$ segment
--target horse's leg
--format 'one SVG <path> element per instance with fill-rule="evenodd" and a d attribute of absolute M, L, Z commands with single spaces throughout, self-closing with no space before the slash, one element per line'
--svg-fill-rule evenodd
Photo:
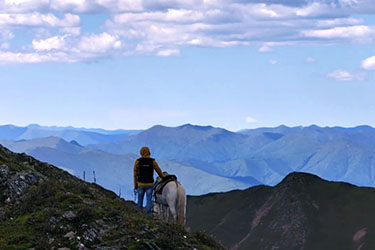
<path fill-rule="evenodd" d="M 167 205 L 162 205 L 162 217 L 165 222 L 168 222 L 168 214 L 167 216 L 168 209 L 167 211 L 168 207 L 165 206 Z"/>
<path fill-rule="evenodd" d="M 172 215 L 173 219 L 173 222 L 176 223 L 177 221 L 177 189 L 173 182 L 169 182 L 165 187 L 166 193 L 166 200 L 168 204 L 169 210 Z"/>
<path fill-rule="evenodd" d="M 173 217 L 173 222 L 176 223 L 177 223 L 177 214 L 176 207 L 173 205 L 175 204 L 171 204 L 169 207 L 169 209 Z"/>

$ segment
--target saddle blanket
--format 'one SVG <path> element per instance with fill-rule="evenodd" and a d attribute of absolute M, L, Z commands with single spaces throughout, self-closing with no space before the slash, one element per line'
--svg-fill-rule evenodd
<path fill-rule="evenodd" d="M 159 181 L 155 182 L 154 187 L 155 195 L 157 194 L 161 194 L 163 189 L 166 184 L 172 181 L 175 181 L 177 184 L 177 177 L 174 175 L 167 175 L 164 177 Z"/>

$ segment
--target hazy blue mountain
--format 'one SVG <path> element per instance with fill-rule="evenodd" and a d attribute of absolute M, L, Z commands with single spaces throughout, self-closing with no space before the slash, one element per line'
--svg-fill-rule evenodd
<path fill-rule="evenodd" d="M 14 152 L 20 153 L 25 152 L 26 153 L 38 148 L 52 148 L 62 152 L 73 153 L 77 153 L 83 150 L 83 146 L 81 146 L 75 142 L 68 142 L 58 137 L 54 137 L 50 137 L 33 139 L 31 140 L 21 140 L 17 141 L 5 140 L 0 140 L 0 144 L 10 149 Z"/>
<path fill-rule="evenodd" d="M 0 126 L 0 139 L 5 140 L 15 140 L 21 136 L 27 129 L 28 128 L 23 127 L 19 127 L 11 125 L 3 125 L 5 126 Z"/>
<path fill-rule="evenodd" d="M 137 152 L 142 146 L 146 145 L 150 147 L 152 153 L 155 157 L 179 160 L 197 160 L 205 162 L 211 162 L 224 161 L 242 157 L 248 155 L 258 147 L 268 143 L 273 140 L 263 135 L 260 135 L 251 140 L 249 136 L 231 132 L 227 130 L 219 128 L 215 128 L 210 126 L 196 126 L 189 124 L 176 127 L 155 126 L 136 135 L 130 136 L 118 142 L 94 145 L 88 147 L 102 150 L 108 152 L 121 154 L 131 152 Z"/>
<path fill-rule="evenodd" d="M 304 128 L 302 126 L 294 127 L 288 127 L 284 125 L 281 125 L 277 127 L 267 127 L 252 129 L 245 129 L 238 131 L 238 133 L 248 135 L 260 134 L 267 133 L 271 133 L 281 135 L 285 135 L 299 132 L 299 131 Z"/>
<path fill-rule="evenodd" d="M 28 153 L 38 159 L 50 163 L 68 170 L 74 174 L 82 178 L 84 170 L 86 173 L 86 180 L 93 181 L 93 170 L 96 174 L 97 183 L 116 192 L 121 188 L 123 194 L 128 198 L 132 198 L 133 182 L 133 169 L 134 163 L 138 156 L 134 154 L 120 155 L 116 155 L 94 150 L 84 150 L 77 154 L 62 152 L 58 150 L 50 148 L 40 148 L 29 151 Z M 177 175 L 179 180 L 185 187 L 188 194 L 197 195 L 206 193 L 227 191 L 235 189 L 243 189 L 250 186 L 243 182 L 210 174 L 198 169 L 187 166 L 168 160 L 157 160 L 163 171 Z M 259 184 L 259 182 L 254 182 L 254 184 Z"/>
<path fill-rule="evenodd" d="M 32 124 L 26 127 L 20 127 L 9 125 L 0 126 L 0 140 L 29 140 L 31 139 L 48 137 L 50 136 L 59 137 L 67 141 L 71 141 L 74 140 L 80 144 L 84 146 L 90 144 L 104 143 L 116 141 L 123 139 L 128 136 L 139 133 L 142 130 L 113 130 L 113 131 L 101 129 L 88 129 L 84 128 L 64 127 L 59 127 L 53 126 L 49 127 Z"/>
<path fill-rule="evenodd" d="M 87 149 L 79 145 L 75 142 L 67 142 L 62 139 L 55 137 L 49 137 L 30 140 L 15 141 L 0 141 L 0 144 L 16 152 L 24 152 L 42 161 L 53 164 L 83 179 L 83 171 L 85 171 L 85 179 L 90 182 L 94 181 L 94 177 L 93 172 L 95 171 L 97 183 L 118 193 L 121 188 L 123 197 L 125 195 L 128 199 L 132 197 L 133 183 L 133 168 L 135 160 L 139 157 L 137 154 L 130 153 L 121 155 L 109 153 L 97 150 Z M 188 194 L 196 195 L 214 192 L 219 192 L 237 189 L 243 189 L 249 187 L 249 185 L 257 185 L 261 183 L 252 178 L 242 179 L 218 176 L 193 167 L 170 160 L 157 159 L 162 170 L 177 175 L 179 180 L 185 187 Z"/>
<path fill-rule="evenodd" d="M 28 128 L 36 129 L 49 130 L 60 131 L 67 130 L 80 131 L 87 132 L 91 132 L 108 135 L 122 134 L 126 134 L 130 135 L 132 134 L 136 134 L 142 131 L 143 130 L 127 130 L 123 129 L 111 130 L 107 130 L 100 128 L 83 128 L 85 127 L 78 128 L 70 126 L 63 127 L 61 126 L 43 126 L 36 124 L 31 124 L 26 127 Z"/>
<path fill-rule="evenodd" d="M 227 180 L 229 184 L 223 186 L 223 190 L 218 189 L 214 191 L 230 190 L 229 188 L 241 188 L 258 184 L 275 185 L 289 173 L 295 171 L 302 171 L 318 175 L 328 180 L 345 181 L 362 186 L 375 186 L 375 129 L 368 126 L 361 126 L 353 128 L 331 127 L 319 127 L 315 125 L 307 127 L 291 127 L 281 126 L 274 128 L 261 128 L 234 133 L 223 129 L 210 126 L 198 126 L 188 124 L 176 127 L 155 126 L 137 134 L 128 136 L 120 140 L 106 143 L 93 144 L 85 147 L 78 141 L 62 142 L 55 138 L 49 138 L 46 142 L 36 140 L 12 142 L 8 140 L 2 143 L 18 152 L 28 152 L 39 159 L 47 161 L 67 169 L 76 170 L 78 174 L 86 168 L 91 173 L 107 166 L 111 169 L 116 169 L 123 165 L 123 155 L 136 155 L 142 146 L 149 146 L 153 157 L 164 163 L 171 162 L 175 173 L 184 167 L 192 173 L 207 176 L 208 180 L 215 184 L 191 188 L 191 193 L 212 192 L 216 184 L 222 183 Z M 106 185 L 110 185 L 111 172 L 103 173 L 106 177 Z M 7 127 L 8 131 L 17 134 L 14 129 Z M 120 185 L 121 181 L 114 181 L 116 188 Z M 57 152 L 50 152 L 44 148 L 52 149 Z M 182 176 L 189 173 L 179 171 Z M 86 166 L 96 166 L 89 169 Z M 130 161 L 134 161 L 135 156 Z"/>
<path fill-rule="evenodd" d="M 192 166 L 218 176 L 247 180 L 251 179 L 268 185 L 274 185 L 289 173 L 293 171 L 306 171 L 331 180 L 346 181 L 359 185 L 375 186 L 375 180 L 374 176 L 375 168 L 372 160 L 375 156 L 374 150 L 369 150 L 375 146 L 375 129 L 369 126 L 360 126 L 353 128 L 331 127 L 321 127 L 314 125 L 306 127 L 299 126 L 290 128 L 284 125 L 274 128 L 261 128 L 249 130 L 245 130 L 235 133 L 220 128 L 196 126 L 188 124 L 178 127 L 155 126 L 138 134 L 113 143 L 90 145 L 89 147 L 112 153 L 121 153 L 137 152 L 141 146 L 148 145 L 154 156 L 175 161 Z M 345 144 L 349 148 L 345 151 Z"/>
<path fill-rule="evenodd" d="M 329 180 L 339 180 L 349 182 L 356 185 L 367 186 L 375 186 L 375 148 L 357 144 L 345 139 L 332 141 L 325 144 L 313 155 L 301 170 L 302 171 L 312 173 L 319 173 L 320 176 Z"/>

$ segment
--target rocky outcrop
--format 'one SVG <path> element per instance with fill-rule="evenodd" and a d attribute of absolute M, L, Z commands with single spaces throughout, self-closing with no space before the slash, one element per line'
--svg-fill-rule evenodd
<path fill-rule="evenodd" d="M 2 200 L 0 200 L 0 205 L 2 201 L 3 202 L 10 202 L 22 197 L 28 190 L 31 186 L 36 185 L 44 178 L 42 176 L 34 172 L 17 172 L 13 171 L 6 165 L 0 165 L 0 180 L 1 194 Z"/>

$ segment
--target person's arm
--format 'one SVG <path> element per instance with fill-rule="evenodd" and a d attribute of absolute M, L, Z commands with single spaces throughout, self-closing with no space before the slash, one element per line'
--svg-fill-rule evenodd
<path fill-rule="evenodd" d="M 156 161 L 154 159 L 153 164 L 153 166 L 159 176 L 162 178 L 164 177 L 164 175 L 161 170 Z"/>
<path fill-rule="evenodd" d="M 137 179 L 138 173 L 138 168 L 139 164 L 138 160 L 137 160 L 134 165 L 133 174 L 134 189 L 137 189 L 138 187 Z"/>

